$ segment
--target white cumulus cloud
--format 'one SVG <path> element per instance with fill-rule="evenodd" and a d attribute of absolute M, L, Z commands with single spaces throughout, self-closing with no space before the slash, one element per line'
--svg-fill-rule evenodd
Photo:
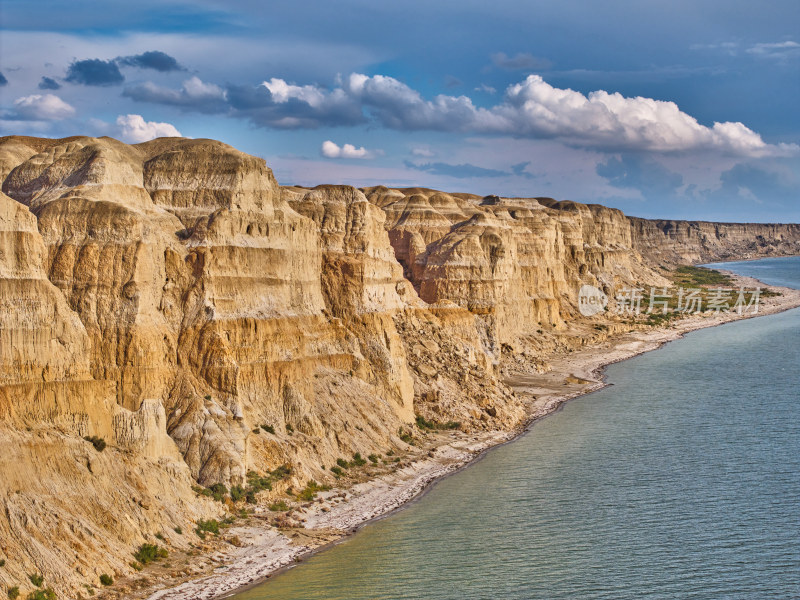
<path fill-rule="evenodd" d="M 14 117 L 19 120 L 60 120 L 75 116 L 75 109 L 70 105 L 57 96 L 52 94 L 36 94 L 22 97 L 14 101 Z"/>
<path fill-rule="evenodd" d="M 181 133 L 170 123 L 160 122 L 145 121 L 141 115 L 131 114 L 118 116 L 116 123 L 119 128 L 121 137 L 125 141 L 131 143 L 136 143 L 148 141 L 160 137 L 181 137 Z"/>
<path fill-rule="evenodd" d="M 225 112 L 234 117 L 245 118 L 260 126 L 285 129 L 305 129 L 374 123 L 386 128 L 404 131 L 435 131 L 489 134 L 556 140 L 576 147 L 606 151 L 645 151 L 659 153 L 712 152 L 747 157 L 785 156 L 800 153 L 798 144 L 769 144 L 756 132 L 739 122 L 726 122 L 704 125 L 673 102 L 643 97 L 626 97 L 619 93 L 599 90 L 585 94 L 574 90 L 554 87 L 538 75 L 529 75 L 523 80 L 507 87 L 502 97 L 491 106 L 481 106 L 465 95 L 454 96 L 442 94 L 427 99 L 419 91 L 392 77 L 353 73 L 337 79 L 336 88 L 328 89 L 315 84 L 297 85 L 275 77 L 254 87 L 229 85 L 225 90 L 193 78 L 185 82 L 182 91 L 172 91 L 143 86 L 125 92 L 134 99 L 182 106 L 190 110 Z M 331 145 L 323 149 L 323 157 L 369 158 L 371 152 L 346 145 L 336 150 Z M 795 51 L 794 42 L 783 42 L 769 51 Z"/>
<path fill-rule="evenodd" d="M 351 144 L 345 143 L 342 147 L 330 140 L 326 140 L 322 144 L 320 152 L 323 157 L 330 158 L 343 158 L 366 159 L 374 158 L 375 155 L 381 153 L 379 151 L 375 152 L 368 150 L 362 146 L 358 148 Z"/>
<path fill-rule="evenodd" d="M 681 111 L 676 103 L 641 97 L 625 97 L 620 94 L 598 90 L 587 95 L 568 89 L 555 88 L 536 75 L 530 75 L 522 82 L 509 86 L 504 103 L 493 108 L 492 112 L 506 121 L 506 132 L 561 139 L 579 145 L 664 152 L 709 149 L 750 156 L 781 154 L 798 150 L 787 145 L 773 146 L 764 142 L 760 135 L 738 122 L 714 123 L 712 127 L 703 126 L 693 117 Z"/>

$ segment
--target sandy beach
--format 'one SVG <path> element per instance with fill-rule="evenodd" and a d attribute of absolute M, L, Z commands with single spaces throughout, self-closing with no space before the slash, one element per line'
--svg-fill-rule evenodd
<path fill-rule="evenodd" d="M 320 493 L 317 499 L 291 511 L 285 527 L 280 530 L 266 523 L 271 512 L 260 505 L 244 524 L 231 526 L 224 534 L 228 542 L 218 540 L 187 560 L 191 566 L 176 576 L 174 572 L 153 572 L 149 585 L 125 597 L 158 600 L 212 599 L 230 596 L 300 562 L 304 558 L 342 540 L 370 521 L 384 517 L 418 497 L 434 482 L 468 465 L 489 449 L 512 440 L 527 431 L 533 423 L 556 410 L 568 399 L 595 391 L 605 386 L 603 370 L 606 366 L 658 348 L 690 331 L 719 325 L 730 321 L 767 315 L 800 306 L 800 290 L 768 286 L 782 295 L 762 298 L 756 314 L 723 313 L 695 315 L 675 322 L 664 328 L 631 331 L 613 336 L 601 343 L 547 359 L 553 369 L 545 373 L 510 376 L 505 382 L 530 402 L 526 422 L 513 430 L 467 434 L 460 432 L 441 432 L 431 435 L 400 462 L 395 470 L 345 489 L 336 489 Z M 766 286 L 756 280 L 731 274 L 737 285 L 749 289 Z"/>

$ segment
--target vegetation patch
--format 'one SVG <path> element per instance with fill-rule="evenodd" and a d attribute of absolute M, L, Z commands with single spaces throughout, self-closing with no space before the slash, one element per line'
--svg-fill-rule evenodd
<path fill-rule="evenodd" d="M 246 492 L 244 488 L 240 486 L 236 485 L 231 487 L 230 492 L 230 497 L 233 502 L 237 502 L 246 497 Z"/>
<path fill-rule="evenodd" d="M 96 436 L 87 436 L 83 439 L 91 443 L 98 452 L 102 452 L 106 447 L 107 445 L 104 439 Z"/>
<path fill-rule="evenodd" d="M 442 422 L 434 421 L 429 421 L 419 414 L 416 418 L 416 425 L 422 430 L 451 430 L 460 428 L 461 423 L 453 421 Z"/>
<path fill-rule="evenodd" d="M 220 523 L 214 519 L 208 520 L 201 520 L 197 522 L 197 526 L 195 530 L 196 534 L 202 539 L 205 539 L 205 534 L 210 533 L 218 535 L 220 530 Z"/>
<path fill-rule="evenodd" d="M 410 445 L 414 445 L 414 438 L 411 433 L 406 431 L 401 427 L 398 431 L 398 435 L 402 441 Z"/>
<path fill-rule="evenodd" d="M 302 491 L 298 493 L 297 498 L 301 501 L 311 501 L 315 498 L 317 493 L 321 491 L 327 491 L 331 489 L 330 486 L 318 484 L 315 480 L 311 480 Z"/>
<path fill-rule="evenodd" d="M 282 465 L 271 472 L 270 471 L 270 475 L 275 479 L 284 479 L 288 478 L 291 474 L 291 468 L 287 465 Z"/>
<path fill-rule="evenodd" d="M 676 285 L 686 287 L 713 286 L 733 286 L 733 281 L 731 277 L 716 270 L 704 267 L 686 266 L 679 266 L 673 273 L 673 279 Z"/>
<path fill-rule="evenodd" d="M 168 556 L 168 551 L 158 545 L 145 543 L 140 546 L 134 554 L 136 561 L 142 565 L 145 565 L 152 562 L 155 562 Z"/>
<path fill-rule="evenodd" d="M 364 459 L 363 459 L 360 453 L 356 453 L 353 455 L 353 459 L 350 463 L 350 467 L 357 467 L 365 465 L 368 462 Z"/>
<path fill-rule="evenodd" d="M 56 595 L 52 588 L 47 588 L 34 591 L 30 593 L 26 596 L 26 600 L 56 600 Z"/>
<path fill-rule="evenodd" d="M 113 578 L 109 575 L 107 574 L 102 574 L 99 579 L 101 584 L 105 586 L 111 586 L 114 582 Z"/>
<path fill-rule="evenodd" d="M 17 586 L 13 586 L 15 587 L 8 588 L 7 593 L 9 599 L 12 600 L 17 600 L 17 597 L 18 599 L 20 594 L 19 587 Z"/>
<path fill-rule="evenodd" d="M 275 512 L 281 512 L 288 511 L 290 507 L 285 501 L 280 500 L 269 505 L 269 510 Z"/>

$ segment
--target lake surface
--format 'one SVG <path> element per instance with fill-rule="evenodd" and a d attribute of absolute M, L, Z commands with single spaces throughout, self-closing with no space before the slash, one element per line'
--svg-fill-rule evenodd
<path fill-rule="evenodd" d="M 491 451 L 480 462 L 441 482 L 410 507 L 366 527 L 350 539 L 259 586 L 237 596 L 237 600 L 276 599 L 545 599 L 738 598 L 800 598 L 800 309 L 695 332 L 664 348 L 609 367 L 606 374 L 613 386 L 566 403 L 564 409 L 536 424 L 530 433 L 515 442 Z M 718 265 L 771 283 L 800 287 L 800 257 Z"/>

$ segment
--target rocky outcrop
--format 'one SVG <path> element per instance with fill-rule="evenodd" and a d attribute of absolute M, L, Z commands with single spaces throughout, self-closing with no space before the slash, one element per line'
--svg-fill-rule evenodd
<path fill-rule="evenodd" d="M 433 303 L 448 299 L 474 314 L 484 343 L 484 349 L 495 361 L 499 361 L 502 347 L 517 348 L 545 327 L 565 328 L 566 320 L 576 317 L 577 292 L 582 282 L 608 290 L 623 282 L 665 284 L 665 280 L 645 264 L 634 249 L 628 220 L 620 211 L 600 206 L 531 198 L 506 199 L 493 196 L 482 199 L 458 197 L 426 189 L 394 190 L 370 188 L 364 191 L 370 200 L 387 213 L 386 225 L 397 258 L 423 301 Z"/>
<path fill-rule="evenodd" d="M 720 223 L 697 221 L 649 220 L 630 217 L 632 233 L 636 249 L 651 261 L 677 264 L 710 262 L 724 260 L 740 260 L 773 256 L 800 255 L 800 224 L 738 223 Z"/>
<path fill-rule="evenodd" d="M 333 483 L 329 467 L 342 457 L 403 450 L 417 417 L 467 430 L 514 427 L 525 415 L 525 403 L 500 381 L 502 364 L 511 357 L 543 369 L 547 351 L 579 345 L 606 317 L 581 318 L 576 306 L 579 285 L 591 284 L 609 292 L 620 285 L 665 284 L 658 264 L 728 257 L 740 252 L 786 253 L 798 250 L 798 226 L 671 223 L 629 219 L 616 209 L 541 198 L 504 198 L 445 193 L 424 188 L 280 187 L 264 161 L 212 140 L 162 139 L 130 146 L 109 138 L 76 137 L 59 140 L 0 138 L 0 498 L 5 510 L 0 512 L 0 587 L 24 580 L 29 572 L 46 572 L 48 582 L 72 597 L 101 573 L 131 574 L 131 550 L 159 533 L 177 548 L 188 547 L 192 538 L 169 534 L 221 509 L 193 492 L 192 485 L 243 484 L 249 471 L 262 473 L 288 463 L 292 468 L 291 485 L 303 486 L 310 479 Z M 100 452 L 86 438 L 102 438 L 109 446 Z"/>

